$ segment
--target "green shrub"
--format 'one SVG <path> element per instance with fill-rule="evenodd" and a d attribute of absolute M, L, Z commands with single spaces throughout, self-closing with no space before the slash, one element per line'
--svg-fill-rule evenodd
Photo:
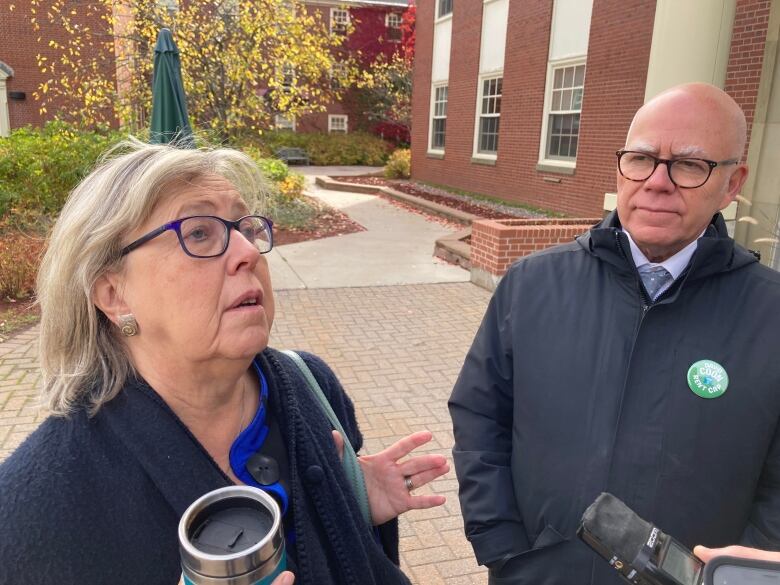
<path fill-rule="evenodd" d="M 384 174 L 388 178 L 395 178 L 408 179 L 411 175 L 411 154 L 409 149 L 397 149 L 390 157 L 385 168 Z"/>
<path fill-rule="evenodd" d="M 121 139 L 121 135 L 114 131 L 86 132 L 61 122 L 51 122 L 40 128 L 28 127 L 16 130 L 8 137 L 0 140 L 0 216 L 14 215 L 19 216 L 58 213 L 69 193 L 91 169 L 101 154 Z"/>
<path fill-rule="evenodd" d="M 287 131 L 271 131 L 261 135 L 262 148 L 273 153 L 283 147 L 294 147 L 303 148 L 308 154 L 311 164 L 320 166 L 329 165 L 335 166 L 353 165 L 381 166 L 385 164 L 391 148 L 390 144 L 378 137 L 368 134 L 359 132 L 348 134 L 304 133 L 295 133 Z"/>
<path fill-rule="evenodd" d="M 287 199 L 275 194 L 268 201 L 266 213 L 274 222 L 274 229 L 283 229 L 287 230 L 306 229 L 312 221 L 318 217 L 322 212 L 322 205 L 316 200 L 312 198 L 304 196 L 293 199 Z"/>
<path fill-rule="evenodd" d="M 251 157 L 257 164 L 265 176 L 273 182 L 278 182 L 287 178 L 289 171 L 287 164 L 279 159 L 267 157 L 264 150 L 255 145 L 251 145 L 240 148 L 243 152 Z"/>

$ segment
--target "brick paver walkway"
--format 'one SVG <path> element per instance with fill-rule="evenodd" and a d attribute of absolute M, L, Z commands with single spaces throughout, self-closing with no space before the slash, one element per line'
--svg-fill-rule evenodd
<path fill-rule="evenodd" d="M 435 436 L 428 450 L 449 456 L 453 440 L 446 400 L 489 299 L 489 293 L 469 283 L 277 291 L 277 312 L 272 339 L 273 347 L 306 350 L 320 355 L 331 365 L 354 400 L 368 452 L 376 452 L 412 431 L 429 429 Z M 429 488 L 446 495 L 449 501 L 441 508 L 406 513 L 400 521 L 402 567 L 417 585 L 470 585 L 487 583 L 485 572 L 476 565 L 471 549 L 463 535 L 454 470 Z M 0 459 L 8 455 L 40 421 L 35 402 L 39 377 L 35 355 L 36 328 L 32 329 L 0 344 Z"/>

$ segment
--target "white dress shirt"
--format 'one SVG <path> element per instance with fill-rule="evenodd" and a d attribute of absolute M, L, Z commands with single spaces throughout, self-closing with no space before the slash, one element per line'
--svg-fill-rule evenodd
<path fill-rule="evenodd" d="M 633 260 L 637 269 L 647 264 L 654 266 L 662 266 L 671 274 L 674 279 L 660 289 L 656 295 L 657 298 L 670 287 L 684 271 L 688 265 L 698 245 L 698 238 L 689 244 L 672 256 L 660 263 L 653 263 L 649 261 L 634 241 L 628 231 L 623 230 L 627 237 L 629 242 Z M 699 236 L 703 235 L 704 231 Z"/>

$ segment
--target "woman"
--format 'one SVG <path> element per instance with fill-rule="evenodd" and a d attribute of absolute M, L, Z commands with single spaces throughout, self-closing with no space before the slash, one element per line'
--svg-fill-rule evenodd
<path fill-rule="evenodd" d="M 6 536 L 0 540 L 0 583 L 176 583 L 181 574 L 176 529 L 183 511 L 204 492 L 235 483 L 247 483 L 267 489 L 283 506 L 289 565 L 298 584 L 384 584 L 409 583 L 398 567 L 397 515 L 407 510 L 443 504 L 442 496 L 413 496 L 410 488 L 422 486 L 449 470 L 444 456 L 430 455 L 396 461 L 430 439 L 430 432 L 415 433 L 378 455 L 362 457 L 373 527 L 367 527 L 342 468 L 331 425 L 298 368 L 288 356 L 267 347 L 274 314 L 274 300 L 265 253 L 272 249 L 272 222 L 254 214 L 266 187 L 255 165 L 245 155 L 231 150 L 180 150 L 168 146 L 131 143 L 128 152 L 105 161 L 73 191 L 53 231 L 39 275 L 38 292 L 42 311 L 40 344 L 45 398 L 52 414 L 0 468 L 0 512 Z M 314 355 L 302 354 L 340 421 L 352 446 L 358 451 L 362 441 L 351 402 L 328 367 Z M 277 462 L 276 475 L 269 479 L 250 465 L 254 452 Z"/>

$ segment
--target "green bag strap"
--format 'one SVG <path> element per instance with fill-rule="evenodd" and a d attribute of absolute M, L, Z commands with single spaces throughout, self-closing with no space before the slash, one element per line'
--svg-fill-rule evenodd
<path fill-rule="evenodd" d="M 369 528 L 373 526 L 364 476 L 355 452 L 341 424 L 313 374 L 303 359 L 295 352 L 291 350 L 284 350 L 281 352 L 291 358 L 304 376 L 310 389 L 317 398 L 324 412 L 333 426 L 341 435 L 344 441 L 344 453 L 342 459 L 344 471 L 352 487 L 363 517 Z"/>

